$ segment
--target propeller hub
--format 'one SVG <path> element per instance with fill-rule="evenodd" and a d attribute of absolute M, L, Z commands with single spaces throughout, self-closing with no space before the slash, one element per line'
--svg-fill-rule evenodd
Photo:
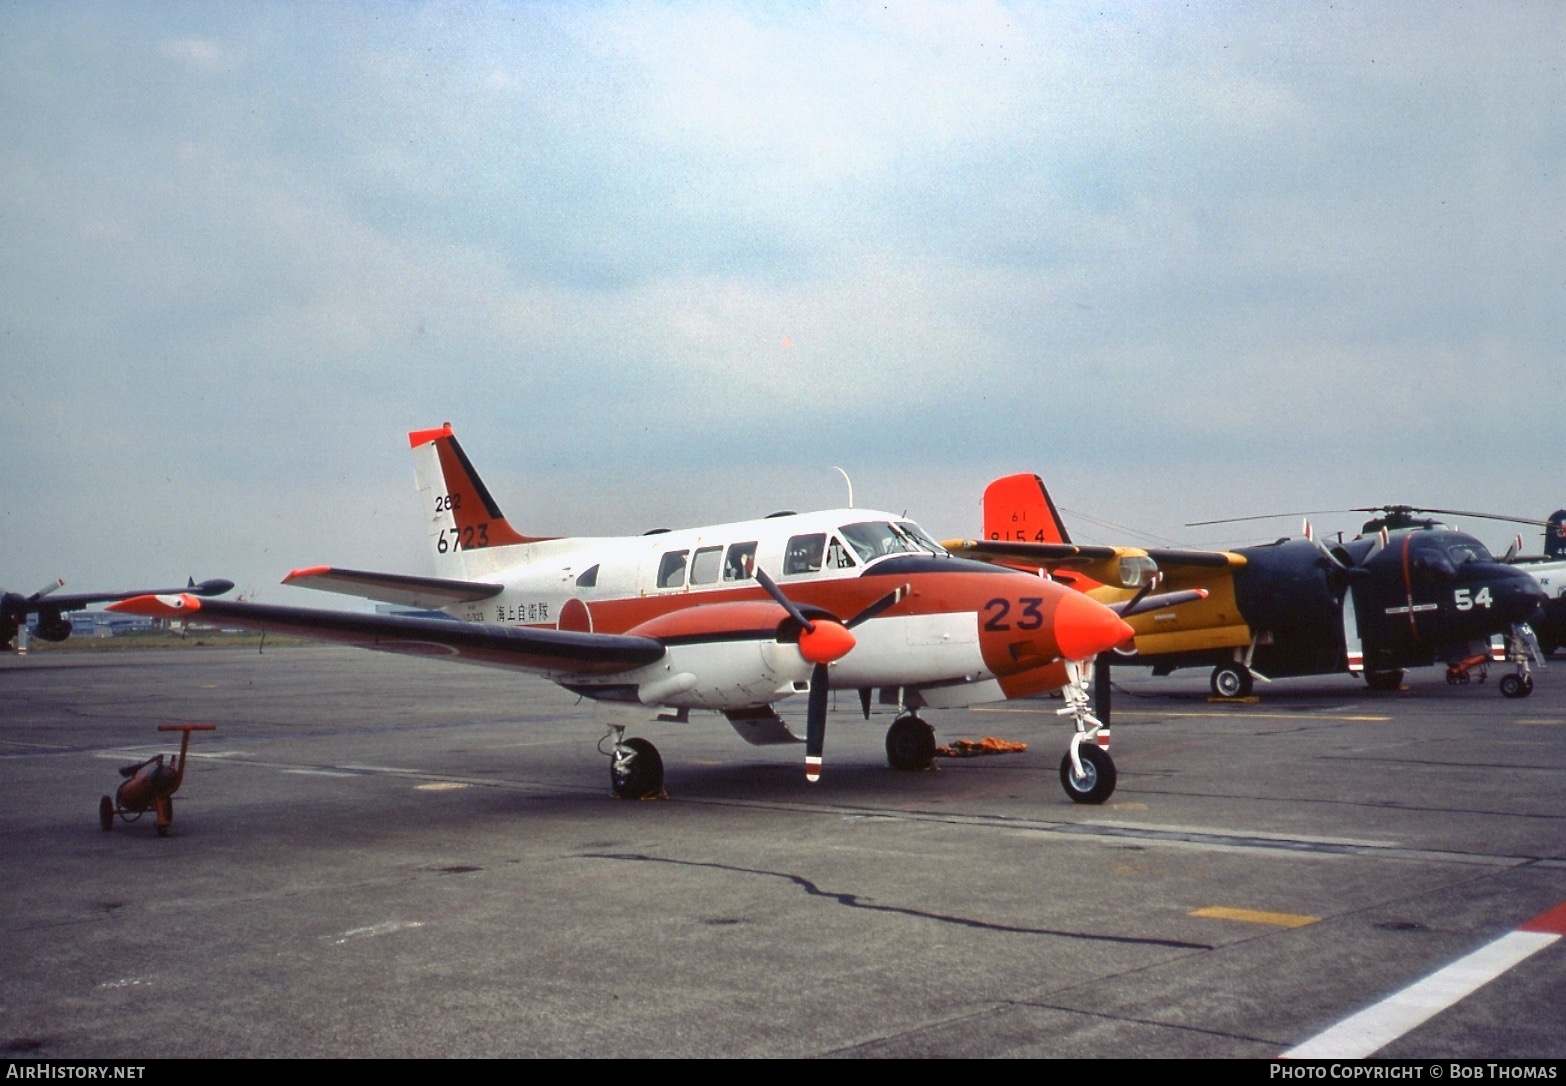
<path fill-rule="evenodd" d="M 844 656 L 856 646 L 856 637 L 844 626 L 828 619 L 818 619 L 800 632 L 799 649 L 802 656 L 810 664 L 823 665 L 832 663 Z"/>

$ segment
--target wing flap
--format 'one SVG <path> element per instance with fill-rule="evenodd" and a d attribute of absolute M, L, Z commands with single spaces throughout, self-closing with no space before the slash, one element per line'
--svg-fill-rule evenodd
<path fill-rule="evenodd" d="M 385 652 L 456 659 L 468 663 L 527 671 L 552 677 L 612 674 L 654 662 L 666 653 L 662 642 L 646 637 L 566 631 L 548 628 L 516 627 L 433 618 L 421 618 L 199 599 L 185 594 L 174 596 L 143 596 L 113 604 L 110 610 L 181 620 L 199 620 L 239 628 L 289 634 Z"/>
<path fill-rule="evenodd" d="M 446 578 L 426 577 L 319 566 L 291 571 L 282 583 L 411 607 L 433 609 L 491 598 L 505 590 L 500 584 Z"/>

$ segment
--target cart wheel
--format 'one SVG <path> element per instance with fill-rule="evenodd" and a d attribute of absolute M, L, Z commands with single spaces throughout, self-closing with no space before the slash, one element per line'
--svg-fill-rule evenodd
<path fill-rule="evenodd" d="M 108 796 L 102 796 L 99 807 L 99 819 L 102 830 L 106 832 L 112 829 L 115 813 L 113 800 Z"/>

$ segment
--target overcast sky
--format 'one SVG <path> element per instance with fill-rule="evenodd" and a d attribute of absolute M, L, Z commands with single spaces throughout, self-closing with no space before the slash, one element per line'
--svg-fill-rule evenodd
<path fill-rule="evenodd" d="M 1566 4 L 1288 3 L 5 4 L 0 10 L 0 585 L 28 591 L 59 575 L 78 591 L 226 575 L 271 602 L 335 602 L 276 582 L 292 567 L 321 564 L 430 573 L 405 432 L 449 421 L 513 524 L 536 534 L 623 534 L 846 503 L 841 465 L 860 505 L 906 511 L 939 537 L 976 533 L 984 483 L 1015 470 L 1041 473 L 1084 541 L 1233 544 L 1297 532 L 1296 521 L 1184 530 L 1186 520 L 1399 502 L 1542 517 L 1566 503 L 1566 75 Z M 1314 517 L 1324 530 L 1357 529 L 1356 514 Z M 1513 528 L 1464 522 L 1499 548 Z"/>

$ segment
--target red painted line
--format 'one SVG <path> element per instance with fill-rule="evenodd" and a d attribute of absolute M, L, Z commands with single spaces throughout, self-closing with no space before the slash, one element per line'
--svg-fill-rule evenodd
<path fill-rule="evenodd" d="M 1566 902 L 1563 902 L 1518 927 L 1519 931 L 1561 935 L 1566 936 Z"/>

